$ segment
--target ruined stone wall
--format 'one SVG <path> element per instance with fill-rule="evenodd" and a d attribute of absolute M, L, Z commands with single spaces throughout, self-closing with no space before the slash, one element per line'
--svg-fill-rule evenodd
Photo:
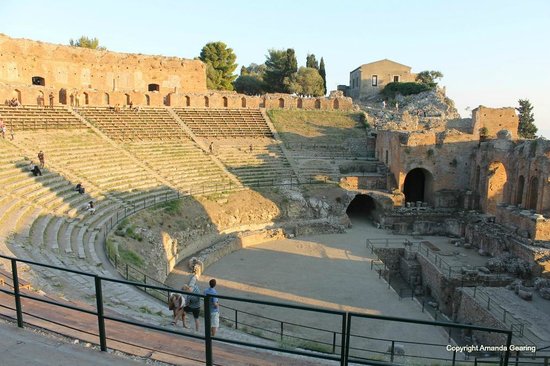
<path fill-rule="evenodd" d="M 422 283 L 425 289 L 428 288 L 427 292 L 436 300 L 439 305 L 439 310 L 447 315 L 451 315 L 453 308 L 452 299 L 454 291 L 459 282 L 448 278 L 431 262 L 419 251 L 416 256 L 417 261 L 420 263 L 422 276 Z"/>
<path fill-rule="evenodd" d="M 147 93 L 149 84 L 158 84 L 160 94 L 181 90 L 191 92 L 206 91 L 206 79 L 205 66 L 200 60 L 190 60 L 174 57 L 152 56 L 129 54 L 52 44 L 23 39 L 14 39 L 0 34 L 0 82 L 15 86 L 32 86 L 32 77 L 40 77 L 44 79 L 44 86 L 56 89 L 65 88 L 69 90 L 131 91 Z"/>
<path fill-rule="evenodd" d="M 440 134 L 427 131 L 404 132 L 390 131 L 378 131 L 376 143 L 376 157 L 387 165 L 390 171 L 395 178 L 396 186 L 403 192 L 406 175 L 415 168 L 422 168 L 431 178 L 431 193 L 426 195 L 425 200 L 436 207 L 461 207 L 461 191 L 468 190 L 470 181 L 471 160 L 478 145 L 478 141 L 472 140 L 471 135 Z"/>
<path fill-rule="evenodd" d="M 508 327 L 504 324 L 494 316 L 491 312 L 486 309 L 486 305 L 480 303 L 474 298 L 464 291 L 458 290 L 456 291 L 457 297 L 459 299 L 456 313 L 456 321 L 465 324 L 473 324 L 492 328 L 505 329 Z M 475 331 L 473 333 L 479 344 L 488 345 L 499 345 L 506 344 L 506 336 L 501 334 Z"/>
<path fill-rule="evenodd" d="M 496 214 L 496 206 L 503 203 L 532 211 L 550 218 L 550 187 L 549 183 L 550 171 L 550 142 L 542 139 L 512 142 L 507 135 L 500 138 L 481 143 L 476 153 L 476 157 L 473 169 L 471 185 L 473 192 L 479 193 L 480 199 L 479 205 L 484 212 Z M 544 231 L 543 225 L 539 228 Z"/>
<path fill-rule="evenodd" d="M 517 133 L 519 121 L 515 109 L 510 107 L 506 108 L 489 108 L 482 106 L 480 106 L 472 111 L 473 127 L 472 133 L 479 136 L 481 129 L 486 129 L 486 136 L 489 138 L 495 138 L 500 130 L 506 130 L 510 132 L 511 138 L 515 140 L 518 136 Z"/>

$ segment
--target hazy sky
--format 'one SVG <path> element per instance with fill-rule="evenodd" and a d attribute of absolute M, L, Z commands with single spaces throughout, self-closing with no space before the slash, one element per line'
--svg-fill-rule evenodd
<path fill-rule="evenodd" d="M 445 76 L 441 82 L 463 116 L 469 115 L 468 109 L 483 105 L 491 107 L 509 106 L 516 107 L 518 98 L 528 99 L 532 102 L 538 131 L 550 139 L 550 71 L 550 1 L 545 0 L 407 1 L 388 0 L 292 1 L 287 0 L 261 1 L 193 1 L 179 0 L 149 1 L 97 0 L 82 2 L 75 0 L 0 0 L 0 32 L 10 36 L 66 44 L 70 39 L 85 35 L 99 38 L 101 44 L 114 51 L 194 58 L 198 56 L 203 45 L 212 41 L 223 41 L 236 52 L 238 64 L 263 63 L 268 49 L 295 48 L 300 66 L 304 65 L 307 52 L 325 59 L 329 91 L 339 84 L 348 84 L 349 72 L 362 64 L 386 58 L 411 66 L 414 72 L 425 70 L 440 70 Z"/>

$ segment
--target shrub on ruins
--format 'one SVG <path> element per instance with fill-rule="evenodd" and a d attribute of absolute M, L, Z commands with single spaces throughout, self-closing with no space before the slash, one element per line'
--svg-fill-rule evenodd
<path fill-rule="evenodd" d="M 536 138 L 536 134 L 538 130 L 534 123 L 534 114 L 532 113 L 533 107 L 528 99 L 521 99 L 517 102 L 519 103 L 519 107 L 517 108 L 519 121 L 518 128 L 518 135 L 523 138 L 528 139 L 532 139 Z"/>
<path fill-rule="evenodd" d="M 425 91 L 430 90 L 430 87 L 424 84 L 413 82 L 393 82 L 387 84 L 384 88 L 381 93 L 384 99 L 394 99 L 398 95 L 406 96 L 409 95 L 418 94 Z"/>
<path fill-rule="evenodd" d="M 292 76 L 297 73 L 298 70 L 297 61 L 294 49 L 290 48 L 286 50 L 278 50 L 272 49 L 268 51 L 265 63 L 266 68 L 264 76 L 264 80 L 267 86 L 269 92 L 282 93 L 290 93 L 289 82 Z"/>
<path fill-rule="evenodd" d="M 426 70 L 421 72 L 416 75 L 415 81 L 418 83 L 425 85 L 431 89 L 434 89 L 437 85 L 437 80 L 442 78 L 443 74 L 439 71 L 430 70 Z"/>
<path fill-rule="evenodd" d="M 236 62 L 236 56 L 232 49 L 227 47 L 226 43 L 220 42 L 209 42 L 202 49 L 199 58 L 202 61 L 207 65 L 207 87 L 211 90 L 233 90 L 233 83 L 237 76 L 233 74 L 237 66 Z"/>
<path fill-rule="evenodd" d="M 90 38 L 85 36 L 81 36 L 80 38 L 76 40 L 70 39 L 69 44 L 74 47 L 80 47 L 99 50 L 106 50 L 106 48 L 101 46 L 99 46 L 99 40 L 96 38 Z"/>
<path fill-rule="evenodd" d="M 324 95 L 324 83 L 322 78 L 318 71 L 314 68 L 305 67 L 301 67 L 296 74 L 290 77 L 289 82 L 289 92 L 294 93 L 301 96 L 320 96 Z"/>

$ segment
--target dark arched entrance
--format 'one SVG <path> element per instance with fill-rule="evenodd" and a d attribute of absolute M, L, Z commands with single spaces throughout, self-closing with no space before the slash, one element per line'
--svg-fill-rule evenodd
<path fill-rule="evenodd" d="M 350 203 L 347 208 L 346 213 L 350 219 L 354 219 L 365 220 L 371 218 L 374 210 L 376 209 L 376 205 L 374 199 L 370 196 L 362 194 L 358 194 Z"/>
<path fill-rule="evenodd" d="M 432 176 L 430 172 L 424 169 L 420 168 L 415 168 L 410 171 L 405 178 L 403 192 L 405 196 L 405 202 L 416 202 L 418 201 L 432 203 L 432 196 L 431 198 L 432 190 Z"/>

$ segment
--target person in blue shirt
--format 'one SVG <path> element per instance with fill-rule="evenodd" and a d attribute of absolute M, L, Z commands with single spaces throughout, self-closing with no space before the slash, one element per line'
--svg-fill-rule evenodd
<path fill-rule="evenodd" d="M 211 295 L 210 302 L 210 308 L 211 330 L 211 336 L 215 336 L 216 332 L 219 327 L 219 301 L 217 297 L 213 297 L 218 294 L 215 289 L 216 283 L 216 279 L 211 279 L 209 282 L 209 286 L 204 292 L 205 295 Z"/>

